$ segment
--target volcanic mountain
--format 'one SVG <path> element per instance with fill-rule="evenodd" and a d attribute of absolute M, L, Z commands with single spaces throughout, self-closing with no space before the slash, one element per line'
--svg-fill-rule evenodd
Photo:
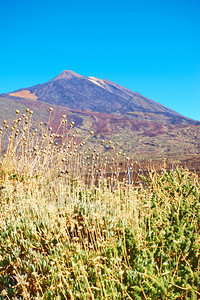
<path fill-rule="evenodd" d="M 185 118 L 176 112 L 156 102 L 117 84 L 105 79 L 102 80 L 95 77 L 88 77 L 82 76 L 71 71 L 63 71 L 62 73 L 46 83 L 39 84 L 29 88 L 23 88 L 10 93 L 0 95 L 0 97 L 4 97 L 12 99 L 23 99 L 47 102 L 52 105 L 63 106 L 72 109 L 84 111 L 92 111 L 106 114 L 123 115 L 129 115 L 130 118 L 133 113 L 144 113 L 153 114 L 162 115 L 169 117 L 171 123 L 184 123 L 182 122 L 194 123 L 194 121 Z"/>
<path fill-rule="evenodd" d="M 174 157 L 179 158 L 194 155 L 199 155 L 200 151 L 200 122 L 187 118 L 172 110 L 158 103 L 128 89 L 108 80 L 82 76 L 71 71 L 64 71 L 48 82 L 27 88 L 23 88 L 9 93 L 0 94 L 0 123 L 5 119 L 11 119 L 11 109 L 19 109 L 20 111 L 28 107 L 34 110 L 35 119 L 38 123 L 39 117 L 47 117 L 49 105 L 54 107 L 52 118 L 53 125 L 57 125 L 63 113 L 67 115 L 69 119 L 74 121 L 81 134 L 86 134 L 86 131 L 94 130 L 96 139 L 93 144 L 96 144 L 98 139 L 110 139 L 114 142 L 119 143 L 119 148 L 132 156 L 148 158 L 157 157 L 163 158 L 170 157 Z M 107 151 L 109 147 L 104 150 Z"/>

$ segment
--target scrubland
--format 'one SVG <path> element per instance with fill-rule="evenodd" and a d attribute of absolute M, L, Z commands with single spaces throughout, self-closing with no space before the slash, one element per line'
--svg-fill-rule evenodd
<path fill-rule="evenodd" d="M 28 109 L 20 118 L 17 110 L 13 125 L 9 127 L 6 121 L 1 129 L 0 198 L 0 299 L 135 299 L 200 299 L 200 219 L 199 182 L 196 174 L 179 168 L 169 171 L 164 168 L 159 174 L 152 167 L 147 177 L 139 174 L 140 182 L 136 185 L 131 182 L 126 171 L 131 165 L 129 157 L 117 150 L 117 145 L 104 141 L 95 149 L 87 148 L 87 140 L 93 135 L 91 131 L 83 141 L 77 140 L 78 133 L 73 127 L 73 122 L 69 124 L 64 115 L 56 132 L 51 131 L 51 110 L 47 123 L 40 123 L 38 129 L 32 127 L 31 120 L 33 112 Z M 104 157 L 104 147 L 107 142 L 113 151 L 111 157 Z M 124 176 L 120 175 L 123 167 Z"/>

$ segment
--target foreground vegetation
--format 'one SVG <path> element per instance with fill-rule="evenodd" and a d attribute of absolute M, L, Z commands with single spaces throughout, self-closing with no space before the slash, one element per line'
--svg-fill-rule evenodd
<path fill-rule="evenodd" d="M 163 169 L 161 175 L 152 170 L 147 178 L 141 176 L 141 184 L 135 188 L 125 180 L 119 181 L 119 154 L 113 146 L 115 160 L 111 167 L 101 153 L 79 150 L 84 144 L 77 146 L 72 140 L 75 136 L 63 133 L 62 143 L 56 143 L 55 137 L 58 133 L 53 134 L 49 128 L 41 128 L 42 133 L 32 135 L 29 110 L 20 129 L 18 124 L 8 136 L 7 147 L 2 147 L 0 195 L 0 299 L 196 299 L 200 299 L 200 206 L 198 177 L 187 170 L 176 169 L 169 172 Z M 8 128 L 2 130 L 2 142 L 6 136 Z M 110 179 L 105 176 L 109 165 Z M 71 131 L 74 124 L 69 124 Z M 125 158 L 127 165 L 129 159 Z"/>

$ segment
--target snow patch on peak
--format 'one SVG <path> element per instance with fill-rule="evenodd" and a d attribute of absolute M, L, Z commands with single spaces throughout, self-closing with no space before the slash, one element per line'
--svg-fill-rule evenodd
<path fill-rule="evenodd" d="M 89 76 L 88 79 L 90 81 L 101 87 L 105 89 L 106 87 L 104 81 L 95 77 Z"/>

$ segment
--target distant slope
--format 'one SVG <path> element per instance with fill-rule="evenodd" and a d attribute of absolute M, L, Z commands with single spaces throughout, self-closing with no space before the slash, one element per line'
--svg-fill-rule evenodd
<path fill-rule="evenodd" d="M 104 151 L 108 157 L 113 152 L 108 141 L 112 141 L 116 148 L 132 158 L 138 160 L 144 159 L 151 160 L 168 158 L 172 162 L 199 157 L 200 153 L 200 126 L 183 123 L 175 125 L 169 122 L 168 117 L 163 118 L 163 115 L 159 115 L 156 121 L 149 118 L 149 113 L 139 113 L 135 113 L 136 117 L 132 118 L 126 116 L 109 114 L 103 114 L 98 112 L 75 110 L 59 106 L 52 105 L 53 109 L 50 125 L 53 127 L 53 132 L 57 129 L 64 113 L 67 116 L 68 124 L 73 120 L 75 124 L 73 131 L 76 135 L 79 142 L 88 136 L 91 129 L 95 134 L 86 142 L 86 147 L 95 147 L 99 152 Z M 0 97 L 0 127 L 4 127 L 3 121 L 7 120 L 10 130 L 13 125 L 15 118 L 15 110 L 18 109 L 20 111 L 19 116 L 21 118 L 27 107 L 34 111 L 32 118 L 31 128 L 40 128 L 39 122 L 46 124 L 49 116 L 49 104 L 44 102 L 21 99 L 8 99 L 4 97 Z M 102 147 L 101 139 L 105 139 L 105 145 L 103 150 Z M 77 129 L 80 133 L 76 134 Z M 120 145 L 116 146 L 116 142 Z"/>
<path fill-rule="evenodd" d="M 21 100 L 23 99 L 35 101 L 42 101 L 54 105 L 63 106 L 72 109 L 118 115 L 127 116 L 134 118 L 139 116 L 142 117 L 142 113 L 149 114 L 149 119 L 160 119 L 159 115 L 161 115 L 171 123 L 184 123 L 197 124 L 197 122 L 182 116 L 178 113 L 158 103 L 106 79 L 102 80 L 94 77 L 85 77 L 75 73 L 72 71 L 63 71 L 63 72 L 48 82 L 47 83 L 39 84 L 29 88 L 23 88 L 10 93 L 1 94 L 0 97 L 5 97 L 5 98 Z"/>

